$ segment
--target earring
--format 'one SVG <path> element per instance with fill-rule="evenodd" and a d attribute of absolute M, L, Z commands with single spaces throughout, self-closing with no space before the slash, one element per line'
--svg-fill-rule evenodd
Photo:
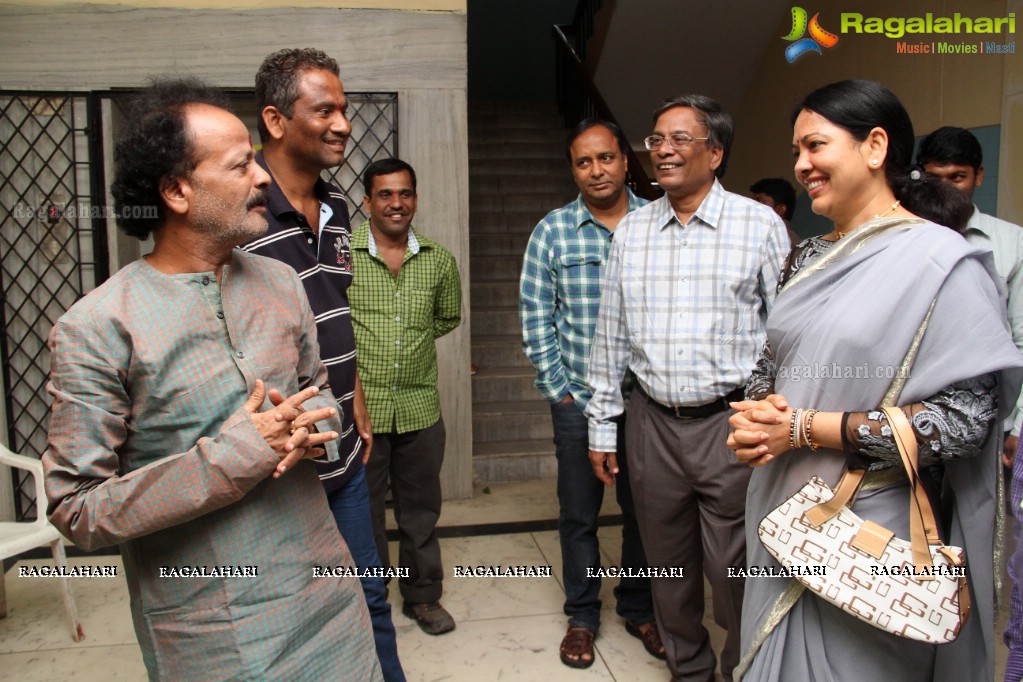
<path fill-rule="evenodd" d="M 871 165 L 876 166 L 878 165 L 879 161 L 876 159 L 872 159 L 871 161 Z"/>

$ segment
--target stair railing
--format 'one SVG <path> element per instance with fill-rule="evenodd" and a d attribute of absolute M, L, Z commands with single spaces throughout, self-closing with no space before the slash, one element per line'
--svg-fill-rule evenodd
<path fill-rule="evenodd" d="M 580 54 L 585 54 L 585 44 L 593 31 L 593 18 L 602 0 L 580 0 L 573 24 L 564 26 L 554 25 L 552 29 L 556 48 L 557 94 L 559 110 L 563 115 L 566 127 L 570 128 L 584 118 L 592 117 L 604 119 L 620 126 L 584 66 Z M 628 169 L 627 182 L 636 195 L 652 200 L 661 196 L 662 192 L 650 179 L 630 144 L 626 150 Z M 571 39 L 566 35 L 566 31 L 571 35 Z"/>

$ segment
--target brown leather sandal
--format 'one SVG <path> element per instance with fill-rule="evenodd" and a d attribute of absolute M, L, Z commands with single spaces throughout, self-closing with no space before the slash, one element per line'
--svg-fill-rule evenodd
<path fill-rule="evenodd" d="M 661 660 L 666 660 L 666 652 L 657 627 L 655 621 L 648 624 L 638 624 L 632 621 L 625 621 L 625 629 L 631 635 L 641 640 L 647 652 L 652 656 Z M 644 632 L 643 625 L 650 625 Z"/>
<path fill-rule="evenodd" d="M 570 667 L 581 669 L 590 667 L 595 659 L 593 644 L 595 637 L 595 633 L 585 628 L 569 626 L 568 630 L 560 645 L 560 659 L 563 664 Z M 589 656 L 589 660 L 584 659 L 585 654 Z"/>

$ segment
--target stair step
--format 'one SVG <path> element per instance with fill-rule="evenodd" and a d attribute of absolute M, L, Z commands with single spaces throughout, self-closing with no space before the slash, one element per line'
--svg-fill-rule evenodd
<path fill-rule="evenodd" d="M 521 334 L 512 334 L 483 336 L 474 334 L 472 340 L 472 361 L 482 370 L 491 367 L 526 367 L 533 369 L 527 356 L 523 353 L 521 345 Z"/>
<path fill-rule="evenodd" d="M 469 241 L 471 256 L 498 255 L 514 255 L 521 256 L 525 251 L 531 233 L 527 231 L 520 232 L 486 233 L 472 235 Z"/>
<path fill-rule="evenodd" d="M 499 144 L 517 143 L 530 144 L 538 144 L 552 146 L 558 151 L 563 153 L 566 135 L 562 129 L 538 128 L 517 128 L 505 127 L 501 128 L 493 127 L 479 128 L 470 125 L 468 139 L 470 143 Z"/>
<path fill-rule="evenodd" d="M 553 175 L 547 174 L 516 174 L 504 173 L 502 174 L 474 175 L 469 178 L 475 194 L 495 193 L 510 194 L 556 193 L 561 194 L 572 194 L 576 188 L 571 179 L 564 174 Z"/>
<path fill-rule="evenodd" d="M 522 110 L 518 111 L 484 112 L 469 112 L 469 128 L 481 131 L 499 131 L 537 129 L 546 131 L 561 130 L 562 120 L 557 114 L 552 115 L 548 112 L 533 112 Z"/>
<path fill-rule="evenodd" d="M 554 208 L 561 207 L 573 199 L 577 194 L 567 189 L 546 191 L 542 186 L 532 191 L 523 191 L 512 194 L 498 191 L 472 191 L 470 197 L 470 212 L 487 211 L 536 212 L 537 218 L 533 224 Z"/>
<path fill-rule="evenodd" d="M 572 180 L 570 168 L 564 156 L 557 158 L 493 158 L 470 160 L 469 167 L 470 182 L 482 176 L 515 174 L 531 174 L 535 176 L 549 176 L 553 178 L 564 178 Z"/>
<path fill-rule="evenodd" d="M 479 369 L 476 375 L 472 376 L 472 387 L 473 405 L 478 406 L 489 403 L 502 403 L 534 400 L 542 397 L 535 385 L 536 374 L 532 366 L 495 367 L 478 365 Z"/>
<path fill-rule="evenodd" d="M 518 280 L 499 282 L 481 282 L 471 284 L 471 301 L 473 310 L 480 310 L 495 307 L 510 307 L 518 305 L 519 285 Z"/>
<path fill-rule="evenodd" d="M 471 140 L 469 144 L 469 156 L 470 164 L 476 160 L 499 159 L 513 159 L 530 158 L 560 160 L 564 159 L 564 139 L 556 143 L 542 142 L 516 143 L 503 140 Z"/>
<path fill-rule="evenodd" d="M 515 257 L 509 256 L 479 256 L 472 259 L 470 263 L 471 281 L 482 282 L 499 280 L 508 281 L 517 281 L 520 274 L 522 258 L 521 254 Z M 483 330 L 477 327 L 476 319 L 473 319 L 473 332 L 482 334 L 497 333 Z"/>
<path fill-rule="evenodd" d="M 502 441 L 481 444 L 474 446 L 473 466 L 476 478 L 485 483 L 530 480 L 540 478 L 555 478 L 557 474 L 557 465 L 553 442 L 549 439 L 536 439 L 532 440 Z"/>
<path fill-rule="evenodd" d="M 510 330 L 520 329 L 520 324 L 517 305 L 513 307 L 496 307 L 474 310 L 472 317 L 473 328 L 476 333 L 485 335 L 506 333 Z"/>
<path fill-rule="evenodd" d="M 549 403 L 541 398 L 529 401 L 511 401 L 500 403 L 473 403 L 473 436 L 474 448 L 483 443 L 490 442 L 516 440 L 553 439 L 553 433 Z"/>
<path fill-rule="evenodd" d="M 468 103 L 468 110 L 470 117 L 477 114 L 500 113 L 507 113 L 512 116 L 522 113 L 529 113 L 539 115 L 544 115 L 558 118 L 558 125 L 561 125 L 561 116 L 555 103 L 542 101 L 511 101 L 489 100 L 473 100 Z"/>
<path fill-rule="evenodd" d="M 568 201 L 540 209 L 534 209 L 523 211 L 510 210 L 506 211 L 493 210 L 471 207 L 470 212 L 470 242 L 477 234 L 486 233 L 519 232 L 530 234 L 540 220 L 544 218 L 549 211 L 564 205 Z"/>

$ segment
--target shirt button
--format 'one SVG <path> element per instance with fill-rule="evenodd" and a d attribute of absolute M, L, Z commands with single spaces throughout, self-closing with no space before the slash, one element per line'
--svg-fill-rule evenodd
<path fill-rule="evenodd" d="M 207 276 L 203 276 L 201 280 L 202 285 L 207 286 L 210 282 L 210 278 Z"/>
<path fill-rule="evenodd" d="M 400 316 L 397 316 L 394 318 L 396 322 L 400 322 Z"/>
<path fill-rule="evenodd" d="M 396 292 L 395 294 L 395 298 L 400 298 L 400 292 Z"/>
<path fill-rule="evenodd" d="M 314 241 L 313 238 L 307 238 L 307 243 L 311 245 L 315 242 Z"/>
<path fill-rule="evenodd" d="M 244 359 L 245 356 L 243 351 L 238 351 L 237 353 L 237 357 L 240 359 Z"/>
<path fill-rule="evenodd" d="M 397 345 L 400 345 L 401 341 L 399 340 L 401 339 L 395 341 L 396 346 Z"/>
<path fill-rule="evenodd" d="M 399 368 L 399 363 L 394 363 L 394 367 L 397 368 Z"/>
<path fill-rule="evenodd" d="M 218 319 L 224 319 L 224 317 L 225 317 L 223 312 L 218 312 L 216 315 Z"/>
<path fill-rule="evenodd" d="M 392 391 L 397 391 L 398 389 L 397 385 L 393 385 L 395 386 L 392 386 Z"/>

